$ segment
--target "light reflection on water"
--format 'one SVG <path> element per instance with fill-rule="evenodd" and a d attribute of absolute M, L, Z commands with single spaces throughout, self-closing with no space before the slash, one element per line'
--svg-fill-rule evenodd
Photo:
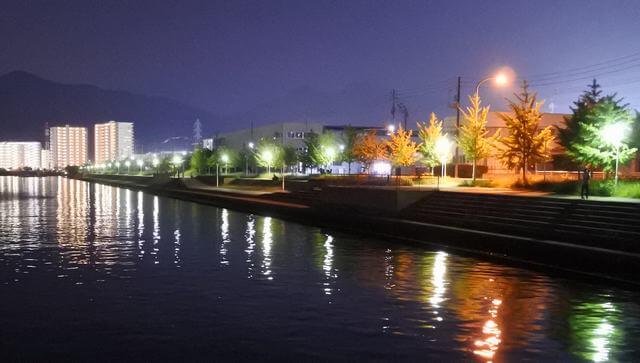
<path fill-rule="evenodd" d="M 215 353 L 231 359 L 238 348 L 248 357 L 267 359 L 264 352 L 282 352 L 272 358 L 344 359 L 349 356 L 379 360 L 415 360 L 420 359 L 500 361 L 511 360 L 632 360 L 640 344 L 639 294 L 622 289 L 563 279 L 436 250 L 386 241 L 358 238 L 275 219 L 158 197 L 139 192 L 59 178 L 0 178 L 0 297 L 0 310 L 5 317 L 0 335 L 3 346 L 34 353 L 68 349 L 72 357 L 88 358 L 97 349 L 116 356 L 123 344 L 142 347 L 139 358 L 147 357 L 148 347 L 165 359 L 178 347 L 197 347 L 174 358 L 186 358 L 185 354 Z"/>

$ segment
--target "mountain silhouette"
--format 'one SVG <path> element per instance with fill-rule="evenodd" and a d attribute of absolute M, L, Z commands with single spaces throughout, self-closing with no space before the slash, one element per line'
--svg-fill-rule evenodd
<path fill-rule="evenodd" d="M 186 105 L 177 101 L 161 97 L 151 97 L 123 91 L 106 90 L 96 86 L 80 84 L 64 84 L 44 79 L 28 72 L 16 71 L 0 76 L 0 123 L 2 127 L 0 134 L 0 140 L 26 140 L 43 141 L 45 122 L 52 126 L 68 124 L 89 127 L 92 138 L 93 124 L 109 120 L 127 121 L 134 122 L 136 145 L 144 146 L 146 150 L 154 149 L 162 145 L 163 140 L 177 136 L 191 137 L 193 124 L 199 117 L 207 134 L 211 127 L 220 123 L 221 118 L 207 111 Z"/>

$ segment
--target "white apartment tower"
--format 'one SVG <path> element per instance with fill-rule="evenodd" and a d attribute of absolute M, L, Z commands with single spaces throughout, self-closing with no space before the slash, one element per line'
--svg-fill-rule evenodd
<path fill-rule="evenodd" d="M 20 169 L 24 168 L 39 169 L 44 168 L 42 164 L 41 155 L 42 148 L 40 142 L 0 142 L 0 168 L 7 169 Z"/>
<path fill-rule="evenodd" d="M 133 123 L 129 122 L 122 122 L 111 121 L 104 123 L 95 125 L 94 142 L 95 140 L 94 163 L 101 163 L 113 160 L 119 160 L 130 157 L 134 151 L 134 140 Z"/>
<path fill-rule="evenodd" d="M 83 127 L 73 127 L 67 125 L 58 127 L 52 127 L 49 129 L 50 137 L 50 147 L 51 167 L 57 169 L 61 169 L 67 166 L 79 166 L 85 164 L 88 160 L 88 135 L 87 128 Z"/>

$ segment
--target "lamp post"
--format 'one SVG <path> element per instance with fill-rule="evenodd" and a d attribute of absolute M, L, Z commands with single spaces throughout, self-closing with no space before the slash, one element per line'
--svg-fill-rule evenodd
<path fill-rule="evenodd" d="M 120 174 L 120 163 L 119 161 L 115 163 L 117 170 L 117 174 Z"/>
<path fill-rule="evenodd" d="M 271 165 L 273 161 L 273 152 L 270 150 L 265 150 L 262 154 L 262 158 L 267 164 L 268 170 L 268 174 L 272 173 L 271 172 Z"/>
<path fill-rule="evenodd" d="M 437 139 L 435 145 L 435 149 L 441 163 L 441 175 L 444 179 L 446 176 L 446 164 L 449 157 L 450 152 L 451 142 L 448 138 L 446 134 Z"/>
<path fill-rule="evenodd" d="M 142 170 L 144 163 L 144 161 L 140 159 L 136 161 L 136 163 L 139 169 L 139 173 L 142 174 Z"/>
<path fill-rule="evenodd" d="M 131 162 L 132 161 L 128 160 L 125 162 L 125 166 L 126 166 L 128 170 L 127 171 L 127 175 L 131 174 L 130 173 Z"/>
<path fill-rule="evenodd" d="M 247 145 L 249 149 L 250 150 L 246 153 L 245 154 L 245 176 L 248 176 L 248 166 L 249 152 L 253 152 L 254 147 L 254 143 L 253 142 L 249 142 Z"/>
<path fill-rule="evenodd" d="M 618 181 L 619 159 L 620 148 L 628 130 L 628 126 L 624 123 L 620 121 L 606 125 L 601 131 L 601 135 L 604 141 L 608 144 L 614 147 L 616 160 L 615 163 L 615 184 L 617 187 Z"/>
<path fill-rule="evenodd" d="M 159 169 L 158 171 L 159 163 L 159 159 L 156 157 L 155 156 L 152 160 L 152 164 L 153 166 L 156 170 L 156 174 L 159 174 Z"/>
<path fill-rule="evenodd" d="M 184 163 L 183 162 L 183 158 L 178 155 L 174 155 L 172 161 L 174 165 L 176 168 L 178 179 L 180 176 L 180 164 Z"/>
<path fill-rule="evenodd" d="M 228 168 L 229 156 L 226 154 L 222 154 L 221 156 L 221 160 L 225 165 L 225 174 L 228 174 Z"/>

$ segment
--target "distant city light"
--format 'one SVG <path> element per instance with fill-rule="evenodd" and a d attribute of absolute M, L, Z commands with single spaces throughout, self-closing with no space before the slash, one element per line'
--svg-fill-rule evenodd
<path fill-rule="evenodd" d="M 222 154 L 221 157 L 221 161 L 225 163 L 228 163 L 229 161 L 229 156 L 226 154 Z"/>
<path fill-rule="evenodd" d="M 382 175 L 389 175 L 391 172 L 391 165 L 389 162 L 385 161 L 374 161 L 372 164 L 371 168 L 373 173 L 375 174 Z"/>

